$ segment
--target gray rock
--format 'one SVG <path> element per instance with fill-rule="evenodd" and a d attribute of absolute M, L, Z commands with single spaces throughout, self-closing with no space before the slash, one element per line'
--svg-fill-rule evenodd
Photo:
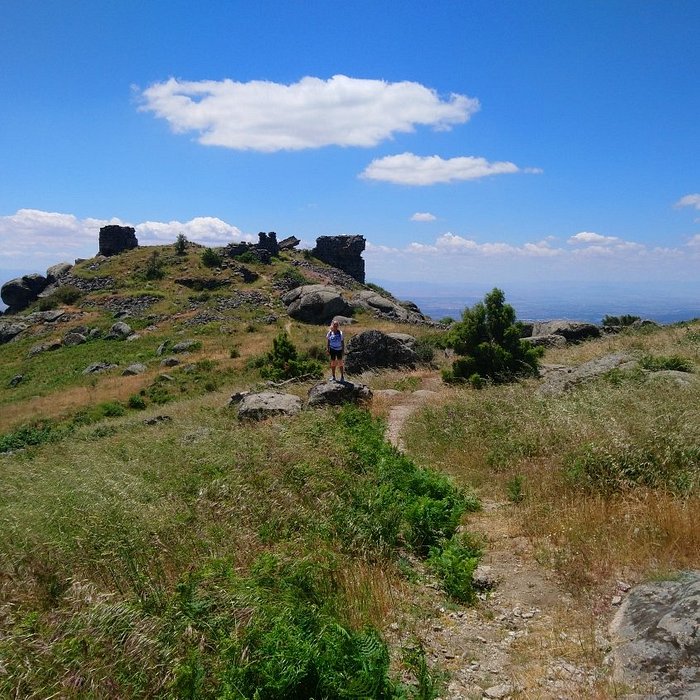
<path fill-rule="evenodd" d="M 60 278 L 68 273 L 74 267 L 69 263 L 63 262 L 51 266 L 47 270 L 46 278 L 48 283 L 52 284 L 57 282 Z"/>
<path fill-rule="evenodd" d="M 99 373 L 113 369 L 117 367 L 117 365 L 104 362 L 97 362 L 88 366 L 88 367 L 81 373 L 85 375 Z"/>
<path fill-rule="evenodd" d="M 132 329 L 129 325 L 124 322 L 120 321 L 112 325 L 110 329 L 110 333 L 118 337 L 118 338 L 125 339 L 133 333 Z"/>
<path fill-rule="evenodd" d="M 660 370 L 662 371 L 652 372 L 647 375 L 647 379 L 650 381 L 656 381 L 670 383 L 680 387 L 691 387 L 697 385 L 698 381 L 697 375 L 685 372 L 674 370 Z"/>
<path fill-rule="evenodd" d="M 317 384 L 309 389 L 308 406 L 337 405 L 348 403 L 363 403 L 371 400 L 372 396 L 372 392 L 366 385 L 347 381 L 340 382 L 330 381 Z"/>
<path fill-rule="evenodd" d="M 389 335 L 377 330 L 369 330 L 352 337 L 348 342 L 346 348 L 345 366 L 347 371 L 351 373 L 357 373 L 368 369 L 392 367 L 414 367 L 418 361 L 417 354 L 409 344 Z"/>
<path fill-rule="evenodd" d="M 69 347 L 70 347 L 82 344 L 86 342 L 86 336 L 80 333 L 75 332 L 71 332 L 66 335 L 63 339 L 63 345 Z"/>
<path fill-rule="evenodd" d="M 577 367 L 551 368 L 546 374 L 542 383 L 535 393 L 539 396 L 556 395 L 568 390 L 584 382 L 593 380 L 605 374 L 613 369 L 631 369 L 637 365 L 633 358 L 624 353 L 614 353 L 589 361 Z"/>
<path fill-rule="evenodd" d="M 700 698 L 700 571 L 684 572 L 675 580 L 646 583 L 632 589 L 616 614 L 611 627 L 613 646 L 612 658 L 615 678 L 623 683 L 656 693 L 652 697 Z"/>
<path fill-rule="evenodd" d="M 52 323 L 66 316 L 66 310 L 57 310 L 38 311 L 26 316 L 26 321 L 33 323 Z"/>
<path fill-rule="evenodd" d="M 125 368 L 122 373 L 122 376 L 133 376 L 142 374 L 147 371 L 147 366 L 141 363 L 134 363 Z"/>
<path fill-rule="evenodd" d="M 27 324 L 19 322 L 14 322 L 0 321 L 0 344 L 7 343 L 29 327 Z"/>
<path fill-rule="evenodd" d="M 540 346 L 548 348 L 559 348 L 567 346 L 567 339 L 563 335 L 555 334 L 549 334 L 547 335 L 539 335 L 526 337 L 522 339 L 534 346 Z"/>
<path fill-rule="evenodd" d="M 53 341 L 53 342 L 36 345 L 31 348 L 28 354 L 29 357 L 32 357 L 38 354 L 45 352 L 58 350 L 63 346 L 61 342 Z"/>
<path fill-rule="evenodd" d="M 168 345 L 168 341 L 164 341 L 166 342 L 161 343 L 156 350 L 156 356 L 162 356 L 165 352 L 167 349 Z"/>
<path fill-rule="evenodd" d="M 13 388 L 17 386 L 24 381 L 24 376 L 20 374 L 13 376 L 8 383 L 9 387 Z"/>
<path fill-rule="evenodd" d="M 171 351 L 175 353 L 184 353 L 189 351 L 195 348 L 199 345 L 198 341 L 190 340 L 186 340 L 176 344 L 172 346 Z"/>
<path fill-rule="evenodd" d="M 592 323 L 580 321 L 556 320 L 533 323 L 532 336 L 550 335 L 554 334 L 564 336 L 568 342 L 579 342 L 587 339 L 600 337 L 601 334 L 600 327 Z"/>
<path fill-rule="evenodd" d="M 2 285 L 0 289 L 0 297 L 4 303 L 8 306 L 11 311 L 16 311 L 24 309 L 37 299 L 39 294 L 45 289 L 48 283 L 45 277 L 37 273 L 33 273 L 9 281 Z"/>
<path fill-rule="evenodd" d="M 353 309 L 343 298 L 336 288 L 324 285 L 304 285 L 294 289 L 282 296 L 282 300 L 287 306 L 287 312 L 291 317 L 304 322 L 321 324 L 330 322 L 336 315 L 351 315 Z"/>
<path fill-rule="evenodd" d="M 180 360 L 176 358 L 172 357 L 168 357 L 168 358 L 163 359 L 160 364 L 160 366 L 165 367 L 172 367 L 176 366 L 180 364 Z"/>
<path fill-rule="evenodd" d="M 296 395 L 273 392 L 248 393 L 238 404 L 238 417 L 243 420 L 261 420 L 278 415 L 289 416 L 295 415 L 301 411 L 301 399 Z"/>

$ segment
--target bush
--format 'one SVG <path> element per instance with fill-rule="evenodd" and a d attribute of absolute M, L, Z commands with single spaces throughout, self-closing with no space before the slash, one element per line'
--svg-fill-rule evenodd
<path fill-rule="evenodd" d="M 130 409 L 139 410 L 144 410 L 146 407 L 146 403 L 144 398 L 140 395 L 133 395 L 128 398 L 127 404 Z"/>
<path fill-rule="evenodd" d="M 455 536 L 443 542 L 440 547 L 431 547 L 427 562 L 429 566 L 441 580 L 444 589 L 451 597 L 460 602 L 472 604 L 475 600 L 476 596 L 473 584 L 473 573 L 477 566 L 482 551 L 467 539 L 461 539 Z"/>
<path fill-rule="evenodd" d="M 158 251 L 153 251 L 148 259 L 145 271 L 145 278 L 148 280 L 155 280 L 162 279 L 165 275 L 162 260 L 160 259 Z"/>
<path fill-rule="evenodd" d="M 242 263 L 249 264 L 254 264 L 260 262 L 260 260 L 256 254 L 252 250 L 248 250 L 236 256 L 236 260 Z"/>
<path fill-rule="evenodd" d="M 39 300 L 38 305 L 38 310 L 48 310 L 53 309 L 60 305 L 72 305 L 82 296 L 83 292 L 77 287 L 73 285 L 64 285 L 59 287 L 48 296 Z"/>
<path fill-rule="evenodd" d="M 322 366 L 320 362 L 298 353 L 296 348 L 285 332 L 281 332 L 273 341 L 273 349 L 265 355 L 265 363 L 261 368 L 261 374 L 263 378 L 279 381 L 307 375 L 317 378 L 322 375 Z"/>
<path fill-rule="evenodd" d="M 205 248 L 201 256 L 201 261 L 204 266 L 211 268 L 215 267 L 219 267 L 223 264 L 223 259 L 220 253 L 211 248 Z"/>
<path fill-rule="evenodd" d="M 448 381 L 463 381 L 467 378 L 473 385 L 484 379 L 497 383 L 508 382 L 522 376 L 531 376 L 537 373 L 538 361 L 543 349 L 531 346 L 521 339 L 522 326 L 515 318 L 515 310 L 505 300 L 504 293 L 495 287 L 481 302 L 463 312 L 462 320 L 451 328 L 448 334 L 448 344 L 460 357 L 453 362 L 452 369 L 443 371 L 443 380 Z"/>
<path fill-rule="evenodd" d="M 652 371 L 672 370 L 684 372 L 693 372 L 693 364 L 688 359 L 678 356 L 660 356 L 644 355 L 640 361 L 640 366 L 644 369 Z"/>
<path fill-rule="evenodd" d="M 313 283 L 295 268 L 289 268 L 275 274 L 274 277 L 275 281 L 285 289 L 289 290 Z"/>
<path fill-rule="evenodd" d="M 602 324 L 604 327 L 619 326 L 623 326 L 625 327 L 633 325 L 641 320 L 639 316 L 626 314 L 619 316 L 615 316 L 607 315 L 603 317 Z"/>

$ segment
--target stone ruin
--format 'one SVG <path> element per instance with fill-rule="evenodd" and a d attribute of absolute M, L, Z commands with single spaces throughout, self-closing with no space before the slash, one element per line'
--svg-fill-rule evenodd
<path fill-rule="evenodd" d="M 257 244 L 244 242 L 228 244 L 224 249 L 224 254 L 229 257 L 236 257 L 250 251 L 257 257 L 259 261 L 265 264 L 270 264 L 272 256 L 278 255 L 280 248 L 277 240 L 277 236 L 276 232 L 258 232 L 259 240 Z"/>
<path fill-rule="evenodd" d="M 322 236 L 317 238 L 315 248 L 311 251 L 312 255 L 326 263 L 345 272 L 363 285 L 365 281 L 365 263 L 361 255 L 365 248 L 366 240 L 362 235 L 339 235 L 337 236 Z"/>
<path fill-rule="evenodd" d="M 99 255 L 110 256 L 118 254 L 124 251 L 138 247 L 138 241 L 135 235 L 135 228 L 127 226 L 109 225 L 101 228 L 99 232 Z"/>

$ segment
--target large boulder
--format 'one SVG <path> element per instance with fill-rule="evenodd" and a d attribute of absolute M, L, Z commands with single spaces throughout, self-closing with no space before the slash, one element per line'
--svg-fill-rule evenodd
<path fill-rule="evenodd" d="M 116 225 L 109 225 L 101 228 L 99 232 L 99 254 L 106 256 L 116 255 L 124 251 L 138 247 L 138 241 L 133 227 Z"/>
<path fill-rule="evenodd" d="M 47 270 L 46 278 L 49 284 L 55 284 L 60 278 L 69 273 L 73 266 L 69 263 L 65 262 L 61 262 L 49 267 Z"/>
<path fill-rule="evenodd" d="M 0 344 L 6 343 L 12 340 L 16 336 L 29 327 L 26 323 L 0 321 Z"/>
<path fill-rule="evenodd" d="M 37 299 L 39 294 L 45 289 L 48 283 L 47 279 L 38 273 L 34 273 L 10 280 L 4 284 L 0 290 L 0 296 L 11 312 L 24 309 Z"/>
<path fill-rule="evenodd" d="M 542 383 L 535 392 L 539 396 L 551 396 L 561 394 L 582 383 L 594 380 L 615 369 L 631 369 L 638 366 L 637 361 L 632 357 L 624 353 L 613 353 L 591 360 L 581 365 L 572 367 L 559 367 L 551 368 L 546 374 Z"/>
<path fill-rule="evenodd" d="M 700 698 L 700 571 L 684 572 L 673 580 L 651 582 L 640 585 L 630 591 L 616 615 L 611 626 L 614 648 L 612 655 L 615 680 L 644 692 L 644 697 L 665 698 Z"/>
<path fill-rule="evenodd" d="M 337 382 L 333 381 L 328 381 L 314 385 L 309 391 L 308 406 L 339 405 L 347 403 L 363 403 L 372 399 L 372 393 L 368 386 L 363 384 L 346 381 Z"/>
<path fill-rule="evenodd" d="M 341 235 L 337 236 L 322 236 L 317 238 L 315 247 L 312 251 L 313 256 L 334 267 L 343 271 L 361 283 L 365 283 L 365 263 L 361 255 L 365 248 L 366 242 L 364 237 L 360 235 Z"/>
<path fill-rule="evenodd" d="M 569 342 L 578 342 L 592 338 L 596 338 L 600 337 L 601 333 L 600 327 L 592 323 L 580 321 L 556 320 L 550 320 L 552 321 L 538 322 L 533 323 L 532 336 L 557 335 L 563 336 Z"/>
<path fill-rule="evenodd" d="M 282 300 L 287 306 L 287 312 L 291 317 L 304 322 L 321 324 L 328 323 L 337 315 L 351 315 L 352 309 L 336 288 L 323 285 L 303 285 L 288 292 L 282 296 Z"/>
<path fill-rule="evenodd" d="M 412 336 L 405 336 L 405 334 L 387 334 L 377 330 L 368 330 L 353 337 L 349 340 L 346 346 L 345 369 L 351 373 L 357 373 L 368 369 L 392 367 L 414 367 L 418 362 L 418 357 L 413 347 L 415 340 Z"/>
<path fill-rule="evenodd" d="M 274 392 L 260 392 L 245 395 L 238 404 L 238 417 L 243 420 L 262 420 L 266 418 L 280 415 L 287 416 L 295 415 L 301 411 L 302 404 L 300 398 L 296 395 Z"/>

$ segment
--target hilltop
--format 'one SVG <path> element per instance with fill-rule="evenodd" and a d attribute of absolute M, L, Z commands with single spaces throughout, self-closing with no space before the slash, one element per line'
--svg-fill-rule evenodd
<path fill-rule="evenodd" d="M 693 680 L 692 641 L 675 645 L 689 654 L 669 661 L 670 676 L 629 677 L 617 649 L 639 659 L 607 625 L 656 578 L 684 584 L 680 574 L 698 569 L 699 399 L 700 324 L 601 326 L 553 323 L 527 329 L 544 348 L 540 376 L 505 385 L 445 385 L 439 371 L 453 359 L 444 344 L 445 328 L 427 319 L 413 306 L 294 246 L 267 256 L 246 248 L 210 250 L 190 244 L 126 249 L 55 270 L 57 280 L 23 310 L 0 317 L 0 466 L 2 478 L 0 553 L 0 694 L 23 697 L 218 698 L 259 697 L 532 698 L 624 696 L 636 684 L 660 685 L 679 698 Z M 275 339 L 284 332 L 304 358 L 325 365 L 324 340 L 329 316 L 343 315 L 348 339 L 376 330 L 421 348 L 420 360 L 398 368 L 365 368 L 350 377 L 374 394 L 366 408 L 324 408 L 259 422 L 240 421 L 230 395 L 269 388 L 260 368 Z M 282 387 L 304 401 L 319 379 L 309 378 Z M 294 291 L 311 287 L 313 318 L 300 309 Z"/>

